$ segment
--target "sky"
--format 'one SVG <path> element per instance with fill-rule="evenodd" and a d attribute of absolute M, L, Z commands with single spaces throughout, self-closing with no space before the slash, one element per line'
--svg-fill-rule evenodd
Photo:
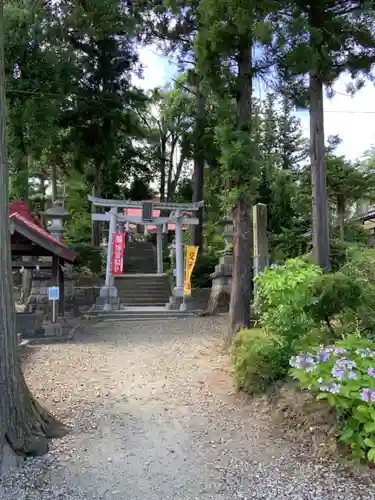
<path fill-rule="evenodd" d="M 325 135 L 339 135 L 343 141 L 336 153 L 342 155 L 353 161 L 361 157 L 365 151 L 375 144 L 375 87 L 370 82 L 353 97 L 346 94 L 346 86 L 350 79 L 344 75 L 334 84 L 334 90 L 338 93 L 331 99 L 325 98 L 324 106 L 325 110 Z M 135 82 L 144 89 L 148 89 L 167 84 L 171 79 L 177 75 L 177 68 L 168 58 L 158 53 L 153 46 L 140 48 L 140 58 L 144 68 L 142 81 L 136 77 Z M 309 134 L 309 120 L 308 111 L 295 113 L 300 119 L 306 138 Z"/>

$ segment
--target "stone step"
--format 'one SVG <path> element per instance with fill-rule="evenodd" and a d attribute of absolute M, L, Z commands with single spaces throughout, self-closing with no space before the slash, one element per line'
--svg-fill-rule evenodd
<path fill-rule="evenodd" d="M 141 293 L 148 294 L 161 292 L 160 293 L 170 292 L 171 288 L 169 285 L 164 284 L 160 285 L 158 284 L 154 285 L 152 284 L 148 285 L 128 284 L 127 285 L 123 284 L 118 284 L 120 285 L 115 284 L 117 290 L 126 293 L 126 292 L 131 293 Z"/>
<path fill-rule="evenodd" d="M 174 318 L 183 318 L 196 316 L 196 312 L 190 311 L 186 312 L 174 311 L 170 311 L 161 307 L 138 307 L 130 308 L 122 310 L 108 312 L 96 311 L 90 311 L 83 317 L 86 319 L 109 320 L 108 319 L 121 321 L 143 321 L 166 320 Z"/>
<path fill-rule="evenodd" d="M 155 302 L 161 302 L 165 303 L 168 302 L 170 295 L 171 297 L 171 292 L 167 292 L 154 294 L 148 293 L 150 294 L 128 293 L 123 293 L 119 292 L 118 297 L 120 298 L 120 302 L 131 302 L 135 301 L 152 303 Z"/>

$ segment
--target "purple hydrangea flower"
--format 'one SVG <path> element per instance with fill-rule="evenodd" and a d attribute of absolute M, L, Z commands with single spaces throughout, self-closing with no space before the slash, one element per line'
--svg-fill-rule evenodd
<path fill-rule="evenodd" d="M 362 349 L 358 349 L 354 352 L 358 355 L 363 358 L 366 357 L 375 357 L 375 351 L 373 351 L 369 348 L 366 348 Z"/>
<path fill-rule="evenodd" d="M 367 402 L 369 401 L 370 393 L 371 390 L 368 388 L 366 388 L 361 391 L 361 397 L 362 401 Z"/>
<path fill-rule="evenodd" d="M 326 350 L 322 350 L 317 353 L 317 360 L 320 362 L 324 362 L 329 360 L 330 358 L 331 352 Z"/>
<path fill-rule="evenodd" d="M 339 368 L 336 365 L 332 368 L 331 372 L 333 377 L 340 379 L 343 379 L 345 375 L 345 371 L 343 369 Z"/>
<path fill-rule="evenodd" d="M 337 360 L 331 371 L 333 377 L 340 379 L 343 379 L 346 375 L 349 379 L 353 380 L 357 378 L 356 373 L 352 371 L 355 366 L 356 368 L 356 363 L 353 361 L 344 358 L 342 359 Z"/>
<path fill-rule="evenodd" d="M 372 401 L 370 402 L 375 402 L 375 391 L 369 388 L 366 388 L 361 391 L 361 399 L 366 402 Z"/>
<path fill-rule="evenodd" d="M 339 393 L 341 386 L 335 382 L 328 382 L 320 386 L 320 390 L 324 392 L 329 392 L 333 394 L 335 394 Z"/>
<path fill-rule="evenodd" d="M 292 357 L 289 362 L 292 367 L 299 369 L 303 369 L 307 372 L 312 372 L 315 368 L 316 363 L 313 358 L 311 354 L 304 354 L 306 355 L 301 355 Z"/>
<path fill-rule="evenodd" d="M 335 347 L 334 352 L 336 354 L 343 354 L 347 353 L 347 350 L 345 348 Z"/>
<path fill-rule="evenodd" d="M 371 367 L 369 368 L 368 369 L 368 374 L 373 377 L 375 377 L 375 369 Z"/>

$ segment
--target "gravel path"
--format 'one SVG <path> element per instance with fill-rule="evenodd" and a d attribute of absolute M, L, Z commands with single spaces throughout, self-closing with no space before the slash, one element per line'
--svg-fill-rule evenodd
<path fill-rule="evenodd" d="M 86 323 L 84 331 L 74 343 L 37 347 L 25 364 L 27 378 L 34 392 L 43 403 L 72 427 L 72 432 L 64 439 L 55 441 L 48 456 L 28 461 L 23 469 L 6 477 L 0 486 L 0 498 L 12 500 L 74 500 L 91 499 L 114 500 L 233 500 L 237 499 L 280 500 L 371 500 L 375 498 L 374 475 L 349 472 L 307 457 L 303 445 L 274 437 L 265 402 L 249 400 L 234 393 L 231 386 L 228 359 L 221 351 L 222 332 L 225 327 L 224 319 L 219 317 L 143 323 Z"/>

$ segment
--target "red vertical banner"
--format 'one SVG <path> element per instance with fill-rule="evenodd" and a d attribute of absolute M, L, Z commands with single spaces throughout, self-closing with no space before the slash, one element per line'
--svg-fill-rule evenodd
<path fill-rule="evenodd" d="M 123 233 L 115 232 L 113 238 L 112 252 L 111 267 L 111 275 L 118 275 L 123 273 L 123 263 L 125 244 L 125 234 Z"/>

